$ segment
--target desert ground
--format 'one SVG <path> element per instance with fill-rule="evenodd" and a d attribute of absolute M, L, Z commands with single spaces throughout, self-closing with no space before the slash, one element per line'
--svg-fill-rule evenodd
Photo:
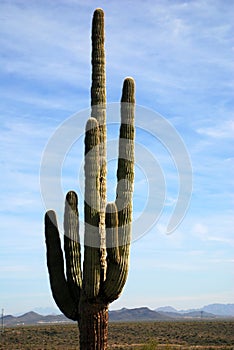
<path fill-rule="evenodd" d="M 109 344 L 108 349 L 119 350 L 130 350 L 177 349 L 183 350 L 186 349 L 207 350 L 220 349 L 234 349 L 234 320 L 192 321 L 171 321 L 141 322 L 109 323 Z M 78 342 L 78 333 L 76 324 L 51 324 L 45 325 L 6 327 L 0 335 L 0 350 L 68 350 L 79 349 Z"/>

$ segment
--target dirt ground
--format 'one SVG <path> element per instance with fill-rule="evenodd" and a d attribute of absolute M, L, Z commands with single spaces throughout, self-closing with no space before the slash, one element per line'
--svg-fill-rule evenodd
<path fill-rule="evenodd" d="M 155 349 L 160 350 L 183 350 L 187 349 L 206 350 L 234 350 L 234 320 L 224 320 L 204 321 L 186 321 L 142 322 L 110 323 L 109 328 L 109 344 L 108 349 L 117 350 L 151 350 Z M 78 330 L 76 324 L 61 324 L 57 325 L 20 326 L 5 328 L 3 333 L 0 334 L 0 350 L 72 350 L 74 349 L 79 350 L 78 341 Z"/>

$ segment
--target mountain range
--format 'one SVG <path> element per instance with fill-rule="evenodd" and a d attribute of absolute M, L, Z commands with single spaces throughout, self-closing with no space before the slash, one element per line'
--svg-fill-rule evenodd
<path fill-rule="evenodd" d="M 177 310 L 169 306 L 157 308 L 156 310 L 152 310 L 146 307 L 143 307 L 131 309 L 123 308 L 120 310 L 115 310 L 109 311 L 109 318 L 111 322 L 146 321 L 163 321 L 187 319 L 212 319 L 222 317 L 234 317 L 234 304 L 210 304 L 200 309 L 182 310 Z M 67 323 L 72 321 L 61 314 L 57 315 L 46 315 L 48 316 L 41 315 L 33 311 L 31 311 L 20 316 L 7 315 L 3 317 L 3 323 L 5 326 L 28 325 L 56 323 Z"/>
<path fill-rule="evenodd" d="M 161 307 L 156 309 L 155 310 L 155 311 L 162 312 L 174 312 L 184 314 L 182 313 L 195 312 L 201 312 L 201 311 L 214 314 L 218 316 L 234 316 L 234 304 L 229 304 L 213 303 L 215 304 L 211 304 L 203 306 L 202 308 L 185 310 L 178 310 L 170 306 Z"/>

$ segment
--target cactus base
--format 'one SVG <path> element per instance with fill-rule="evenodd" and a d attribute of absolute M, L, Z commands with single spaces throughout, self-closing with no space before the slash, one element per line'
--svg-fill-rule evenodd
<path fill-rule="evenodd" d="M 80 334 L 80 350 L 103 350 L 107 349 L 108 329 L 108 305 L 101 303 L 90 303 L 86 301 L 81 301 L 79 326 Z"/>

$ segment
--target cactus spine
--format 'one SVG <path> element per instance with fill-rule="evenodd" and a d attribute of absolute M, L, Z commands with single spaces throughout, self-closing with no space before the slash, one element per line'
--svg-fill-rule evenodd
<path fill-rule="evenodd" d="M 107 203 L 106 196 L 106 98 L 105 75 L 104 26 L 104 11 L 98 8 L 94 13 L 92 25 L 92 59 L 91 116 L 86 124 L 85 143 L 85 195 L 84 212 L 85 224 L 83 272 L 81 266 L 81 251 L 79 235 L 78 199 L 75 191 L 69 191 L 65 201 L 64 224 L 64 244 L 66 275 L 64 271 L 64 262 L 55 211 L 49 210 L 45 216 L 45 232 L 47 251 L 47 263 L 52 293 L 59 308 L 68 318 L 78 321 L 80 336 L 80 350 L 102 350 L 107 348 L 108 305 L 119 297 L 127 278 L 129 262 L 129 255 L 131 232 L 133 183 L 134 179 L 134 121 L 135 87 L 133 78 L 125 78 L 123 86 L 121 104 L 121 120 L 119 146 L 116 199 L 114 203 Z"/>

